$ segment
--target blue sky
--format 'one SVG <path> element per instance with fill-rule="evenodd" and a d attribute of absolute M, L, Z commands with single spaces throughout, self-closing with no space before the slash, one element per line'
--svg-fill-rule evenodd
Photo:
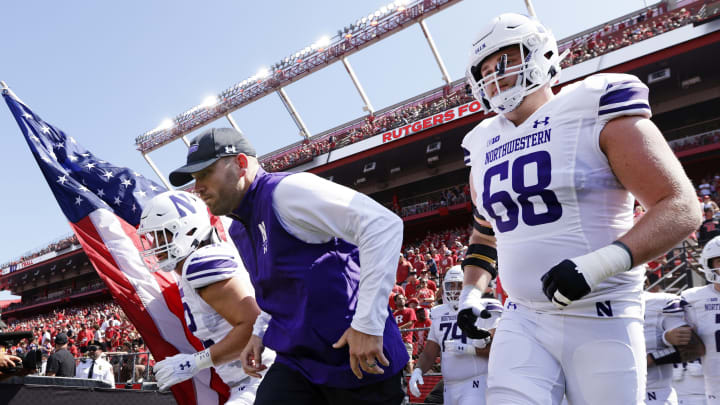
<path fill-rule="evenodd" d="M 0 43 L 0 76 L 42 119 L 53 124 L 105 160 L 134 169 L 155 180 L 155 176 L 134 146 L 135 137 L 197 104 L 266 67 L 380 8 L 390 1 L 370 0 L 361 1 L 333 0 L 256 2 L 225 0 L 200 2 L 185 0 L 103 2 L 78 0 L 65 2 L 28 0 L 3 4 L 3 34 Z M 4 158 L 0 160 L 0 185 L 5 193 L 0 205 L 0 223 L 4 229 L 0 245 L 0 264 L 70 233 L 69 227 L 39 171 L 9 110 L 3 102 L 0 108 L 0 136 Z M 376 110 L 442 85 L 442 79 L 418 24 L 414 25 L 348 58 Z M 341 64 L 336 63 L 285 88 L 313 135 L 363 115 L 362 102 Z M 468 48 L 477 30 L 497 14 L 504 12 L 526 12 L 524 1 L 465 0 L 426 20 L 453 81 L 463 75 Z M 534 0 L 537 15 L 560 39 L 645 6 L 643 0 L 570 1 Z M 232 115 L 261 155 L 300 139 L 298 131 L 276 95 L 270 95 Z M 165 175 L 184 162 L 185 146 L 180 140 L 150 155 Z M 227 126 L 226 120 L 215 125 Z"/>

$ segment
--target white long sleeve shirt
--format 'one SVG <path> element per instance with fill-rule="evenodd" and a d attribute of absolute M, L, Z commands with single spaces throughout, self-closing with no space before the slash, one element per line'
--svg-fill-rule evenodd
<path fill-rule="evenodd" d="M 272 204 L 276 214 L 286 231 L 304 242 L 314 244 L 325 243 L 335 236 L 358 246 L 361 267 L 357 310 L 350 326 L 357 330 L 370 335 L 382 336 L 387 316 L 387 299 L 394 283 L 398 256 L 402 243 L 403 225 L 401 219 L 381 205 L 363 194 L 310 173 L 298 173 L 282 179 L 274 191 Z M 258 317 L 258 322 L 268 322 L 268 317 Z"/>

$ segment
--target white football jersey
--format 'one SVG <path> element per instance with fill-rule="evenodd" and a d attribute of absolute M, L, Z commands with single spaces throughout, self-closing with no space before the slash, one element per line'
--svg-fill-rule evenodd
<path fill-rule="evenodd" d="M 497 240 L 498 266 L 503 286 L 513 301 L 541 311 L 560 311 L 543 295 L 541 276 L 563 260 L 585 254 L 612 243 L 633 226 L 633 197 L 616 179 L 599 144 L 599 136 L 606 123 L 615 118 L 628 115 L 651 116 L 648 100 L 648 88 L 634 76 L 625 74 L 596 74 L 564 88 L 518 127 L 501 115 L 484 120 L 466 135 L 462 143 L 466 164 L 471 166 L 471 181 L 476 194 L 475 204 L 480 214 L 492 224 Z M 641 296 L 644 272 L 641 265 L 631 270 L 609 278 L 596 287 L 591 293 L 562 310 L 563 314 L 597 317 L 596 303 L 613 300 L 612 315 L 642 319 Z M 628 304 L 629 310 L 621 308 L 623 302 Z"/>
<path fill-rule="evenodd" d="M 197 290 L 214 283 L 234 277 L 238 277 L 253 292 L 247 271 L 233 246 L 223 244 L 214 244 L 199 248 L 186 259 L 182 269 L 182 275 L 178 283 L 187 325 L 194 336 L 201 340 L 205 348 L 207 348 L 223 339 L 234 327 L 202 299 Z M 248 377 L 242 369 L 241 362 L 238 360 L 215 367 L 216 371 L 226 384 L 232 387 Z"/>
<path fill-rule="evenodd" d="M 663 341 L 663 336 L 665 332 L 687 324 L 684 318 L 683 307 L 679 296 L 667 293 L 657 293 L 645 292 L 643 296 L 645 307 L 644 333 L 645 337 L 646 351 L 649 353 L 669 348 Z M 673 364 L 664 364 L 648 367 L 647 372 L 647 391 L 665 388 L 669 388 L 672 386 Z"/>
<path fill-rule="evenodd" d="M 683 303 L 687 322 L 694 328 L 705 345 L 706 353 L 702 358 L 703 370 L 706 388 L 706 394 L 715 396 L 715 400 L 720 401 L 720 292 L 715 289 L 713 283 L 705 286 L 692 288 L 682 292 Z"/>
<path fill-rule="evenodd" d="M 447 381 L 451 382 L 465 380 L 472 377 L 487 374 L 488 368 L 488 359 L 475 355 L 446 351 L 445 342 L 453 340 L 469 344 L 472 339 L 468 338 L 457 324 L 457 318 L 458 310 L 451 305 L 443 304 L 432 308 L 430 315 L 432 322 L 429 334 L 427 339 L 438 344 L 441 349 L 441 366 L 443 378 Z M 496 327 L 502 313 L 502 304 L 494 299 L 482 299 L 492 316 L 487 319 L 478 318 L 478 327 L 486 329 L 492 329 Z"/>

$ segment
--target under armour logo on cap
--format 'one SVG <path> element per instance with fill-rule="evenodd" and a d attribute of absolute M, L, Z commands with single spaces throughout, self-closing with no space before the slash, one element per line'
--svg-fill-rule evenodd
<path fill-rule="evenodd" d="M 225 153 L 228 154 L 233 154 L 237 153 L 235 145 L 230 145 L 232 146 L 225 146 Z"/>

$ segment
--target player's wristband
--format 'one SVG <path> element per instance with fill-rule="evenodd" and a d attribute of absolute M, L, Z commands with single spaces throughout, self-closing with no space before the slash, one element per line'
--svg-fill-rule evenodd
<path fill-rule="evenodd" d="M 578 271 L 584 276 L 592 290 L 599 284 L 606 279 L 617 274 L 624 272 L 632 268 L 632 257 L 628 248 L 623 244 L 619 242 L 615 242 L 611 244 L 587 254 L 577 257 L 571 259 L 577 266 Z"/>
<path fill-rule="evenodd" d="M 205 350 L 198 352 L 194 354 L 196 365 L 198 369 L 202 369 L 209 368 L 214 366 L 210 352 L 210 348 L 205 349 Z"/>
<path fill-rule="evenodd" d="M 649 353 L 653 360 L 656 365 L 669 364 L 678 363 L 682 363 L 682 359 L 680 354 L 674 346 L 673 347 L 664 349 Z"/>
<path fill-rule="evenodd" d="M 461 309 L 470 307 L 477 308 L 484 308 L 482 298 L 483 292 L 479 289 L 472 285 L 468 285 L 463 287 L 458 301 Z"/>

